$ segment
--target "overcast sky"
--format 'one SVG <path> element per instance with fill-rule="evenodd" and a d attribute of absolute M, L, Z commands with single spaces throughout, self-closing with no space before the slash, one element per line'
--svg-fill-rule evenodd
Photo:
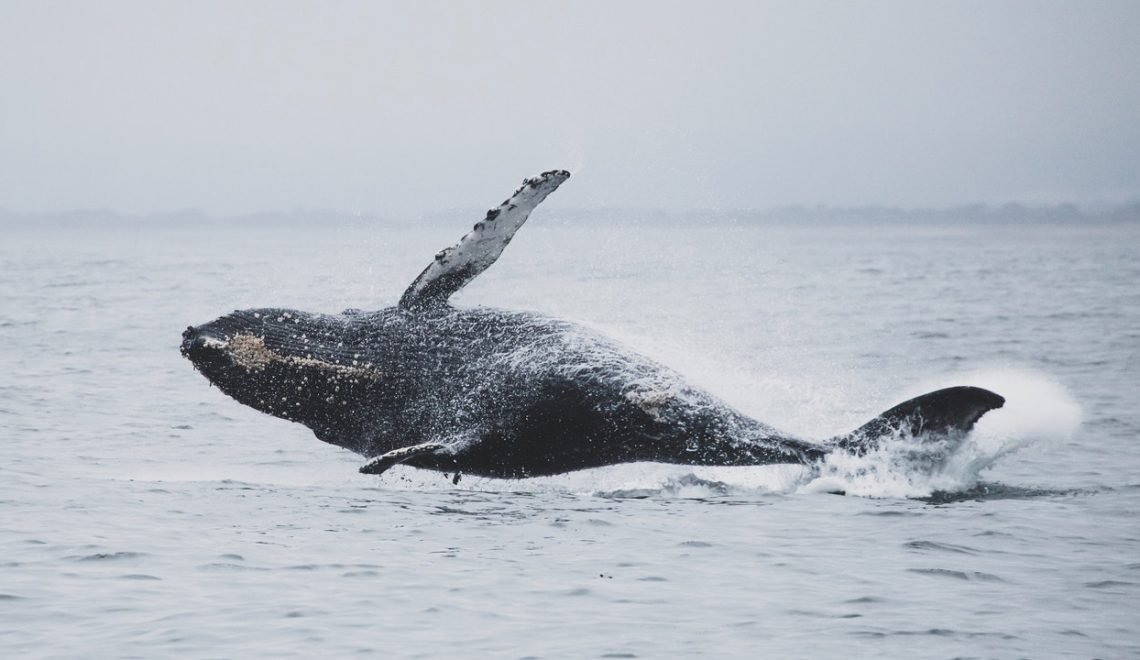
<path fill-rule="evenodd" d="M 194 208 L 220 214 L 305 207 L 392 215 L 497 204 L 522 177 L 550 168 L 570 168 L 577 175 L 551 202 L 567 207 L 758 208 L 790 204 L 942 206 L 981 201 L 1113 203 L 1140 199 L 1140 2 L 581 2 L 21 2 L 0 0 L 0 208 L 31 212 L 95 207 L 137 213 Z"/>

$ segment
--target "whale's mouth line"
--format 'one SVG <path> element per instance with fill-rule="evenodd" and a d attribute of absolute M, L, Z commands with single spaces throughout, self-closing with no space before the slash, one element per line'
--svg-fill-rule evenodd
<path fill-rule="evenodd" d="M 237 365 L 253 371 L 262 371 L 272 364 L 279 364 L 289 367 L 314 368 L 334 376 L 379 381 L 384 374 L 370 362 L 360 362 L 354 359 L 351 365 L 325 361 L 311 356 L 283 355 L 268 347 L 262 337 L 248 333 L 241 333 L 232 337 L 228 343 L 230 357 Z"/>
<path fill-rule="evenodd" d="M 380 381 L 384 374 L 370 362 L 359 362 L 354 359 L 353 364 L 344 364 L 322 360 L 311 356 L 283 355 L 269 347 L 262 336 L 247 332 L 242 332 L 225 339 L 208 334 L 190 335 L 183 343 L 181 353 L 198 366 L 199 359 L 194 352 L 209 349 L 229 359 L 233 366 L 243 369 L 247 372 L 263 372 L 274 364 L 290 368 L 313 368 L 335 377 Z"/>

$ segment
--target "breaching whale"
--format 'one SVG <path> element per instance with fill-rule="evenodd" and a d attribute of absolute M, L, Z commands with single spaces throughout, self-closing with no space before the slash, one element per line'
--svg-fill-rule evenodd
<path fill-rule="evenodd" d="M 536 206 L 570 177 L 568 171 L 554 170 L 526 180 L 510 198 L 491 210 L 456 244 L 440 252 L 405 291 L 396 306 L 372 312 L 350 311 L 329 315 L 274 308 L 241 310 L 184 331 L 181 351 L 205 377 L 235 400 L 274 416 L 305 424 L 322 440 L 370 458 L 359 471 L 376 475 L 398 463 L 434 470 L 502 478 L 542 476 L 618 463 L 644 461 L 691 465 L 817 464 L 830 452 L 866 453 L 888 436 L 904 433 L 923 441 L 963 437 L 983 414 L 1004 404 L 1004 398 L 988 390 L 965 386 L 942 389 L 899 404 L 845 436 L 814 442 L 788 435 L 748 416 L 687 382 L 676 372 L 580 325 L 527 312 L 450 306 L 448 298 L 493 264 Z"/>

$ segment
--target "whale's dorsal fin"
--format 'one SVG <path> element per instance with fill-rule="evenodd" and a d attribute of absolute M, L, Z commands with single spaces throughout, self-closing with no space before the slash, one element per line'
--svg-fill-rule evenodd
<path fill-rule="evenodd" d="M 571 175 L 566 170 L 552 170 L 526 180 L 516 192 L 499 206 L 488 211 L 485 219 L 477 223 L 471 232 L 462 237 L 458 243 L 439 252 L 432 263 L 427 266 L 403 294 L 399 302 L 400 308 L 417 309 L 445 304 L 449 297 L 493 264 L 532 211 Z"/>

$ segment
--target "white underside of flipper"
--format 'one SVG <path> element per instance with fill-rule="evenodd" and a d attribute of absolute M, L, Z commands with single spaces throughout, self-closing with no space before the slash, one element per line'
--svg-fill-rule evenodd
<path fill-rule="evenodd" d="M 534 209 L 569 177 L 570 173 L 564 170 L 552 170 L 530 179 L 526 179 L 518 190 L 499 206 L 488 211 L 486 218 L 480 222 L 456 244 L 439 252 L 432 263 L 418 276 L 401 297 L 399 306 L 410 310 L 444 304 L 450 296 L 493 264 Z"/>

